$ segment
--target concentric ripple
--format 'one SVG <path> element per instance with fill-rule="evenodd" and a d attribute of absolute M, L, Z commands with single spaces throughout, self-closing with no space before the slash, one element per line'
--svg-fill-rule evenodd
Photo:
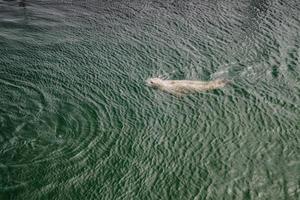
<path fill-rule="evenodd" d="M 12 77 L 16 80 L 1 78 L 1 108 L 6 108 L 1 111 L 1 159 L 2 169 L 14 169 L 18 171 L 24 169 L 24 170 L 37 165 L 48 162 L 54 163 L 69 162 L 75 159 L 78 160 L 83 159 L 86 154 L 95 144 L 95 136 L 98 125 L 97 123 L 101 124 L 98 120 L 97 108 L 94 102 L 91 102 L 80 95 L 80 91 L 76 91 L 76 98 L 66 95 L 62 100 L 56 98 L 38 86 L 28 82 L 17 80 L 21 77 Z M 18 185 L 14 180 L 8 179 L 10 175 L 5 173 L 1 175 L 4 180 L 1 186 L 3 190 L 15 187 Z M 75 93 L 75 91 L 70 92 Z"/>

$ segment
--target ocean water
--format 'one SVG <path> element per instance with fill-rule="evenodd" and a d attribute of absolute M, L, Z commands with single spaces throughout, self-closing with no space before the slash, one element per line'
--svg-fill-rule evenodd
<path fill-rule="evenodd" d="M 24 7 L 19 7 L 17 1 L 0 0 L 0 200 L 73 199 L 115 199 L 119 200 L 162 199 L 212 199 L 300 199 L 300 0 L 147 0 L 104 1 L 94 0 L 27 0 Z M 219 78 L 232 82 L 223 89 L 187 95 L 179 98 L 148 87 L 145 83 L 146 79 L 160 76 L 168 79 L 211 80 Z"/>

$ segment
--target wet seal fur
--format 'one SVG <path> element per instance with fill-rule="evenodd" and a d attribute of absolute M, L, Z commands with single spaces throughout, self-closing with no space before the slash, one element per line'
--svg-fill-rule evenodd
<path fill-rule="evenodd" d="M 206 81 L 186 80 L 165 80 L 161 78 L 151 78 L 146 81 L 147 85 L 153 88 L 161 90 L 161 91 L 169 93 L 177 96 L 181 96 L 185 94 L 200 92 L 212 90 L 222 88 L 230 82 L 227 80 L 218 79 L 210 81 Z"/>

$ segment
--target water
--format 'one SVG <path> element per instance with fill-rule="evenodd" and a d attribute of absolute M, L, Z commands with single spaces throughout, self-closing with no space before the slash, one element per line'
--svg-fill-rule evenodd
<path fill-rule="evenodd" d="M 19 7 L 17 1 L 2 1 L 0 8 L 0 199 L 156 199 L 299 199 L 300 193 L 300 85 L 300 5 L 298 0 L 188 1 L 101 1 L 92 0 L 80 1 L 48 0 L 26 1 L 26 8 Z M 220 78 L 231 80 L 231 84 L 219 90 L 189 95 L 179 98 L 145 86 L 146 78 L 163 76 L 169 79 L 209 80 Z"/>

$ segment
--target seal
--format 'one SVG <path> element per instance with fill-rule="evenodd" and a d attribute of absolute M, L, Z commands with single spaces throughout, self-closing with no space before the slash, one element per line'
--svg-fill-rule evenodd
<path fill-rule="evenodd" d="M 161 90 L 161 91 L 169 93 L 177 96 L 181 96 L 185 94 L 200 92 L 217 89 L 224 87 L 230 81 L 226 80 L 218 79 L 210 81 L 206 81 L 188 80 L 166 80 L 159 78 L 151 78 L 146 80 L 147 85 L 153 88 Z"/>

